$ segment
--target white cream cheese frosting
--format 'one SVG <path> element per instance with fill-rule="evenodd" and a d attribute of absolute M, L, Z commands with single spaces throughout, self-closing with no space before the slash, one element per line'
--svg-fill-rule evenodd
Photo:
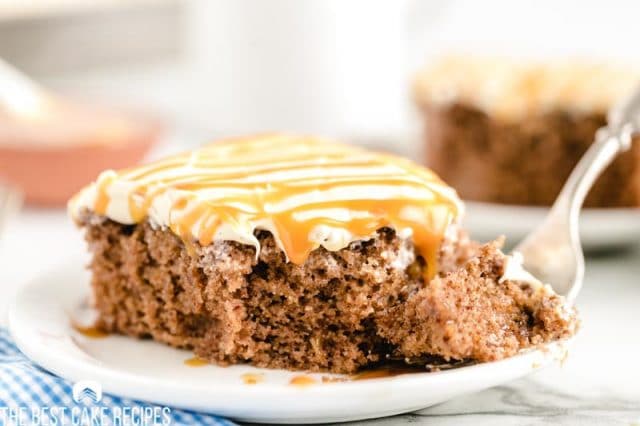
<path fill-rule="evenodd" d="M 369 151 L 322 138 L 278 133 L 225 140 L 182 154 L 129 170 L 104 172 L 91 184 L 78 193 L 69 203 L 70 214 L 76 219 L 87 210 L 123 224 L 134 224 L 147 220 L 155 226 L 166 227 L 185 240 L 194 240 L 203 245 L 224 239 L 260 247 L 254 234 L 256 230 L 269 230 L 291 262 L 302 263 L 311 250 L 321 246 L 334 251 L 345 247 L 351 242 L 371 238 L 380 227 L 390 226 L 405 238 L 411 236 L 417 250 L 433 267 L 428 273 L 433 274 L 437 251 L 448 227 L 461 216 L 463 207 L 454 190 L 442 182 L 434 173 L 403 158 Z"/>

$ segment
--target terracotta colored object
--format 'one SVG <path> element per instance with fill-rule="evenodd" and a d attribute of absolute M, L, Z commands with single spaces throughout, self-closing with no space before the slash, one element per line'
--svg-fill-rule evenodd
<path fill-rule="evenodd" d="M 91 181 L 104 169 L 118 169 L 138 164 L 157 140 L 161 130 L 160 124 L 154 120 L 147 117 L 129 113 L 120 117 L 125 126 L 112 133 L 102 127 L 101 117 L 97 120 L 98 124 L 96 128 L 80 127 L 69 117 L 63 117 L 60 124 L 40 126 L 36 122 L 31 128 L 22 123 L 17 126 L 13 123 L 0 123 L 2 127 L 0 134 L 0 177 L 23 191 L 27 203 L 48 206 L 61 206 L 86 183 Z"/>

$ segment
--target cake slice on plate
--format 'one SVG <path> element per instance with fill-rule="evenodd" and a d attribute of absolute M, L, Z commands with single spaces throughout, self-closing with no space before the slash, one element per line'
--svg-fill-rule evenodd
<path fill-rule="evenodd" d="M 575 311 L 559 296 L 520 268 L 518 259 L 502 254 L 499 240 L 482 246 L 469 240 L 459 224 L 464 207 L 453 190 L 430 171 L 402 158 L 370 151 L 319 138 L 287 134 L 270 134 L 220 141 L 189 152 L 129 170 L 104 172 L 70 201 L 69 210 L 75 221 L 84 228 L 91 253 L 92 288 L 99 317 L 97 326 L 106 331 L 153 339 L 177 347 L 192 349 L 200 357 L 219 364 L 244 363 L 265 367 L 349 373 L 390 358 L 488 361 L 502 359 L 532 346 L 574 335 L 578 323 Z"/>
<path fill-rule="evenodd" d="M 424 118 L 424 140 L 427 164 L 458 191 L 465 200 L 505 204 L 551 206 L 571 172 L 595 139 L 596 131 L 605 125 L 607 112 L 617 103 L 632 94 L 640 81 L 640 70 L 637 66 L 562 59 L 545 62 L 515 60 L 503 58 L 450 56 L 433 61 L 420 72 L 414 81 L 414 98 Z M 627 152 L 620 154 L 598 179 L 585 200 L 585 207 L 611 208 L 640 207 L 640 143 L 636 143 Z"/>

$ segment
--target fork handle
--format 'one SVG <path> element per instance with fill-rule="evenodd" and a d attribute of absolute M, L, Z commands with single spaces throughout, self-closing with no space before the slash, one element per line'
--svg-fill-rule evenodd
<path fill-rule="evenodd" d="M 573 170 L 543 223 L 513 250 L 523 254 L 525 259 L 535 259 L 533 263 L 525 265 L 533 275 L 546 282 L 553 282 L 554 290 L 565 297 L 572 304 L 582 285 L 582 278 L 584 274 L 584 260 L 580 244 L 578 223 L 580 210 L 586 196 L 596 179 L 618 154 L 630 148 L 635 129 L 632 125 L 626 123 L 621 126 L 603 127 L 596 134 L 594 142 L 580 160 Z M 562 259 L 575 258 L 575 269 L 570 272 L 565 271 L 566 265 L 559 265 L 552 260 L 558 257 Z"/>

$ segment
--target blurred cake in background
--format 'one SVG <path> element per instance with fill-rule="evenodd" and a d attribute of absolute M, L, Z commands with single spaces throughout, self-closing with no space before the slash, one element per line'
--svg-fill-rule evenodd
<path fill-rule="evenodd" d="M 420 72 L 414 83 L 414 97 L 425 119 L 426 163 L 467 200 L 520 205 L 551 205 L 574 166 L 593 141 L 597 129 L 606 124 L 606 111 L 618 100 L 629 94 L 640 80 L 640 69 L 576 61 L 562 61 L 543 63 L 521 63 L 506 59 L 447 57 L 430 64 Z M 587 198 L 586 205 L 592 207 L 640 207 L 640 144 L 635 144 L 631 150 L 618 158 L 599 179 Z"/>

